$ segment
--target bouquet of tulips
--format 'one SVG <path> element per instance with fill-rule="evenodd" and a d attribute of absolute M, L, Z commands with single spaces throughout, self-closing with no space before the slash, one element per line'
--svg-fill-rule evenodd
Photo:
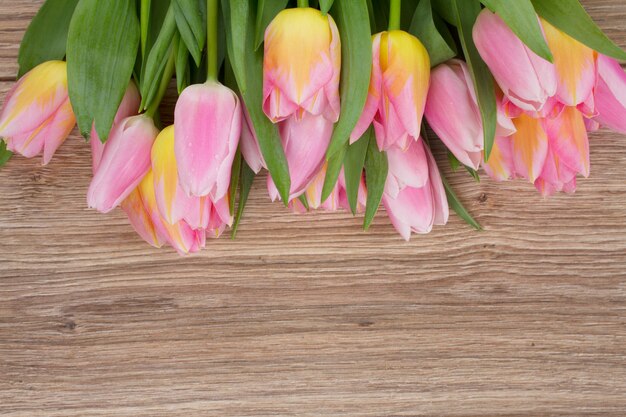
<path fill-rule="evenodd" d="M 93 175 L 87 194 L 87 205 L 105 214 L 119 206 L 142 238 L 157 248 L 167 243 L 182 255 L 204 248 L 207 237 L 219 237 L 228 225 L 234 235 L 255 175 L 266 168 L 269 198 L 281 201 L 295 212 L 343 209 L 362 214 L 367 229 L 382 202 L 395 228 L 405 239 L 447 222 L 450 207 L 475 228 L 480 228 L 449 187 L 431 153 L 426 122 L 450 152 L 447 161 L 455 170 L 462 165 L 476 178 L 480 168 L 496 181 L 525 178 L 545 196 L 561 191 L 574 192 L 578 175 L 590 175 L 588 133 L 602 125 L 626 134 L 626 76 L 619 63 L 626 55 L 601 32 L 576 0 L 166 0 L 46 0 L 28 28 L 19 51 L 19 80 L 6 96 L 0 117 L 0 163 L 5 163 L 14 151 L 28 158 L 42 153 L 46 165 L 76 125 L 92 147 Z M 158 106 L 174 79 L 178 97 L 171 126 L 162 126 Z"/>

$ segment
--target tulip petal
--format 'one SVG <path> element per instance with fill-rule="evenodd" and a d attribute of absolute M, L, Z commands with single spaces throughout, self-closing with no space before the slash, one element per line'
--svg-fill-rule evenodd
<path fill-rule="evenodd" d="M 398 183 L 399 188 L 402 189 L 407 186 L 418 188 L 422 187 L 427 183 L 429 176 L 429 172 L 428 161 L 423 140 L 420 138 L 419 142 L 411 142 L 406 151 L 394 146 L 388 149 L 387 153 L 389 169 L 389 175 L 394 176 Z"/>
<path fill-rule="evenodd" d="M 246 107 L 242 105 L 242 110 L 244 117 L 242 123 L 240 145 L 242 154 L 248 166 L 252 169 L 255 174 L 258 174 L 262 168 L 266 168 L 266 164 L 264 159 L 251 121 Z"/>
<path fill-rule="evenodd" d="M 130 222 L 135 231 L 139 234 L 141 238 L 154 247 L 161 248 L 165 242 L 165 237 L 158 233 L 154 226 L 150 215 L 145 207 L 138 187 L 133 190 L 122 202 L 120 206 L 127 215 Z"/>
<path fill-rule="evenodd" d="M 527 178 L 530 182 L 534 182 L 540 174 L 546 159 L 548 148 L 548 140 L 543 120 L 533 118 L 523 114 L 514 120 L 517 131 L 511 136 L 513 148 L 513 152 L 514 164 L 516 173 L 523 177 Z"/>
<path fill-rule="evenodd" d="M 89 187 L 87 195 L 88 206 L 104 213 L 109 212 L 128 196 L 139 183 L 150 168 L 150 153 L 153 142 L 158 133 L 153 121 L 148 117 L 141 115 L 127 118 L 113 127 L 109 138 L 105 146 L 101 161 Z"/>
<path fill-rule="evenodd" d="M 230 179 L 230 172 L 241 132 L 241 112 L 238 98 L 230 89 L 216 82 L 209 82 L 205 84 L 188 86 L 182 93 L 175 107 L 175 152 L 180 183 L 183 189 L 188 195 L 201 196 L 211 195 L 213 201 L 219 200 L 228 190 Z"/>
<path fill-rule="evenodd" d="M 586 177 L 589 175 L 590 164 L 589 159 L 589 143 L 586 129 L 582 114 L 574 107 L 566 107 L 558 118 L 546 120 L 546 127 L 550 143 L 550 147 L 556 156 L 558 156 L 560 162 Z"/>
<path fill-rule="evenodd" d="M 493 147 L 488 161 L 483 163 L 483 168 L 490 177 L 496 181 L 504 181 L 512 179 L 515 177 L 515 172 L 513 154 L 513 140 L 509 137 L 502 137 L 496 136 Z"/>
<path fill-rule="evenodd" d="M 626 74 L 617 61 L 604 55 L 599 54 L 597 62 L 598 70 L 598 79 L 595 91 L 595 102 L 598 115 L 595 120 L 601 124 L 621 133 L 626 134 Z"/>

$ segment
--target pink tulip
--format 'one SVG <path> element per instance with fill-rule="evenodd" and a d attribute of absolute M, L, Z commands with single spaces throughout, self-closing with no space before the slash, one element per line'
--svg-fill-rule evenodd
<path fill-rule="evenodd" d="M 149 215 L 156 232 L 159 236 L 163 236 L 165 239 L 181 256 L 196 252 L 205 246 L 206 234 L 204 230 L 194 230 L 183 220 L 171 225 L 163 219 L 158 208 L 155 194 L 153 173 L 150 169 L 139 185 L 139 190 L 144 207 Z"/>
<path fill-rule="evenodd" d="M 411 155 L 420 155 L 419 168 L 422 172 L 421 166 L 427 166 L 427 176 L 422 186 L 418 187 L 408 185 L 397 191 L 394 184 L 388 187 L 393 180 L 394 175 L 388 175 L 386 187 L 383 197 L 383 203 L 393 225 L 405 240 L 410 240 L 411 232 L 420 233 L 429 233 L 434 225 L 442 225 L 447 223 L 449 211 L 446 195 L 442 180 L 435 161 L 430 151 L 421 139 L 417 142 L 411 142 L 407 154 L 407 158 L 415 158 Z M 410 151 L 415 147 L 423 149 L 420 151 Z M 390 160 L 390 171 L 392 166 L 392 161 Z M 392 192 L 388 192 L 387 188 L 391 188 Z M 418 169 L 417 164 L 414 169 Z"/>
<path fill-rule="evenodd" d="M 430 61 L 426 49 L 418 39 L 404 31 L 394 30 L 373 35 L 373 57 L 369 93 L 362 115 L 351 135 L 351 144 L 359 139 L 373 122 L 379 149 L 386 150 L 396 144 L 405 149 L 409 143 L 418 139 L 429 85 Z"/>
<path fill-rule="evenodd" d="M 126 91 L 114 119 L 113 126 L 128 117 L 133 116 L 138 114 L 138 109 L 140 105 L 141 99 L 139 92 L 134 82 L 130 81 Z M 92 171 L 94 174 L 100 162 L 104 149 L 104 145 L 100 140 L 95 128 L 95 122 L 91 131 L 89 140 L 92 153 Z"/>
<path fill-rule="evenodd" d="M 499 85 L 506 96 L 507 100 L 523 110 L 531 112 L 540 112 L 546 104 L 557 92 L 557 73 L 554 65 L 535 54 L 516 36 L 500 17 L 485 8 L 478 17 L 473 29 L 473 38 L 480 55 L 489 67 Z"/>
<path fill-rule="evenodd" d="M 281 11 L 268 26 L 265 33 L 264 50 L 263 109 L 268 118 L 277 123 L 293 116 L 300 118 L 306 116 L 323 116 L 331 122 L 337 122 L 340 113 L 339 83 L 341 60 L 341 46 L 337 26 L 329 14 L 324 15 L 318 10 L 311 8 L 295 8 Z"/>
<path fill-rule="evenodd" d="M 180 185 L 187 195 L 200 197 L 210 195 L 212 201 L 218 201 L 228 192 L 232 165 L 237 150 L 241 129 L 241 110 L 239 100 L 233 91 L 217 82 L 207 81 L 206 83 L 189 86 L 182 93 L 178 100 L 175 110 L 175 151 Z"/>
<path fill-rule="evenodd" d="M 325 155 L 333 130 L 333 123 L 322 116 L 315 116 L 307 115 L 300 119 L 293 117 L 280 123 L 279 130 L 287 161 L 291 180 L 290 200 L 301 195 L 313 180 L 325 162 Z M 273 201 L 278 197 L 278 192 L 271 178 L 268 176 L 268 191 Z"/>
<path fill-rule="evenodd" d="M 474 169 L 478 169 L 482 158 L 482 153 L 484 146 L 484 137 L 480 112 L 478 105 L 472 80 L 465 62 L 458 60 L 452 60 L 436 67 L 431 74 L 431 81 L 425 111 L 425 116 L 433 130 L 460 162 Z M 504 113 L 499 99 L 497 136 L 507 136 L 513 133 L 515 129 L 512 122 Z"/>
<path fill-rule="evenodd" d="M 158 132 L 152 119 L 143 115 L 139 115 L 126 118 L 113 127 L 103 152 L 102 157 L 88 190 L 87 197 L 88 206 L 104 213 L 108 212 L 120 204 L 136 187 L 150 168 L 150 150 Z"/>
<path fill-rule="evenodd" d="M 66 139 L 76 123 L 75 117 L 69 100 L 67 82 L 67 64 L 62 61 L 48 61 L 39 65 L 24 75 L 8 93 L 0 115 L 0 138 L 4 138 L 7 144 L 7 148 L 28 158 L 38 155 L 43 151 L 43 165 L 48 164 L 56 150 Z"/>
<path fill-rule="evenodd" d="M 557 76 L 557 82 L 556 99 L 567 106 L 574 106 L 583 105 L 593 114 L 593 91 L 596 81 L 596 52 L 569 36 L 542 19 L 541 21 L 547 42 L 553 56 L 553 61 Z"/>
<path fill-rule="evenodd" d="M 262 168 L 268 169 L 264 159 L 255 133 L 254 128 L 247 110 L 245 106 L 242 106 L 242 109 L 244 117 L 242 124 L 240 143 L 241 152 L 248 166 L 257 174 L 259 173 Z"/>
<path fill-rule="evenodd" d="M 626 74 L 617 61 L 599 53 L 597 61 L 598 74 L 597 83 L 595 90 L 595 100 L 596 110 L 598 114 L 595 121 L 616 131 L 621 133 L 626 134 Z"/>

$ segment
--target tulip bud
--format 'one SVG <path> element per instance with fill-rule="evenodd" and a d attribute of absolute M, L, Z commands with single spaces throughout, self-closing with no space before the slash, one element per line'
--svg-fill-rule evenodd
<path fill-rule="evenodd" d="M 29 158 L 37 155 L 43 151 L 43 165 L 48 164 L 56 150 L 66 139 L 76 123 L 75 117 L 69 100 L 67 82 L 67 64 L 62 61 L 48 61 L 37 66 L 22 77 L 8 93 L 0 115 L 0 137 L 5 139 L 8 149 Z"/>
<path fill-rule="evenodd" d="M 383 197 L 383 203 L 393 225 L 403 238 L 408 241 L 412 232 L 419 233 L 429 233 L 434 225 L 442 225 L 447 223 L 449 211 L 446 195 L 442 180 L 435 161 L 429 149 L 421 141 L 411 142 L 406 154 L 407 158 L 415 158 L 410 155 L 420 155 L 419 164 L 427 168 L 427 176 L 422 186 L 418 187 L 407 185 L 395 194 L 388 192 L 388 188 L 396 191 L 394 183 L 389 187 L 389 180 L 393 181 L 393 176 L 389 174 Z M 419 152 L 410 148 L 422 148 Z M 390 170 L 393 164 L 390 160 Z M 419 170 L 423 170 L 420 165 Z"/>
<path fill-rule="evenodd" d="M 351 144 L 359 139 L 373 121 L 378 146 L 380 150 L 386 150 L 395 144 L 405 149 L 409 143 L 418 139 L 429 85 L 430 69 L 430 61 L 426 49 L 417 38 L 403 31 L 395 30 L 373 35 L 373 57 L 369 93 L 362 115 L 351 135 Z"/>
<path fill-rule="evenodd" d="M 626 74 L 617 61 L 604 55 L 599 54 L 597 62 L 598 73 L 597 84 L 595 90 L 595 98 L 596 110 L 598 114 L 595 120 L 601 124 L 621 133 L 626 134 Z"/>
<path fill-rule="evenodd" d="M 126 91 L 114 119 L 113 126 L 128 117 L 133 116 L 138 114 L 138 109 L 140 105 L 141 99 L 139 92 L 134 82 L 130 81 Z M 89 140 L 92 153 L 92 171 L 94 174 L 100 162 L 104 149 L 104 145 L 99 138 L 94 123 L 91 131 Z"/>
<path fill-rule="evenodd" d="M 187 195 L 200 197 L 210 195 L 213 201 L 219 201 L 227 192 L 229 187 L 232 164 L 237 150 L 241 131 L 241 112 L 239 100 L 233 91 L 217 82 L 208 81 L 204 84 L 198 84 L 187 87 L 180 96 L 176 105 L 174 131 L 175 153 L 180 184 Z"/>
<path fill-rule="evenodd" d="M 325 160 L 325 153 L 331 138 L 334 124 L 322 116 L 315 116 L 307 115 L 300 119 L 292 117 L 280 123 L 279 130 L 289 169 L 291 181 L 290 200 L 301 195 L 313 180 L 321 168 Z M 278 197 L 278 192 L 270 176 L 268 176 L 268 191 L 273 201 Z"/>
<path fill-rule="evenodd" d="M 310 8 L 294 8 L 281 11 L 268 26 L 265 33 L 264 48 L 263 109 L 268 118 L 275 122 L 284 120 L 294 115 L 299 118 L 304 117 L 305 113 L 311 116 L 323 116 L 331 122 L 337 122 L 340 113 L 339 83 L 341 60 L 341 46 L 337 26 L 329 14 L 324 15 L 318 10 Z"/>
<path fill-rule="evenodd" d="M 542 111 L 547 101 L 557 93 L 557 78 L 555 66 L 537 55 L 524 44 L 511 30 L 500 17 L 485 8 L 479 15 L 473 29 L 473 39 L 482 58 L 486 63 L 509 101 L 523 110 L 534 112 Z"/>
<path fill-rule="evenodd" d="M 459 60 L 452 60 L 447 63 L 439 65 L 432 71 L 431 80 L 425 111 L 425 116 L 433 130 L 460 162 L 476 170 L 478 169 L 482 158 L 482 151 L 484 147 L 484 136 L 480 111 L 478 106 L 473 83 L 466 64 Z M 511 121 L 504 113 L 499 99 L 498 101 L 498 136 L 507 136 L 513 133 L 515 129 Z"/>
<path fill-rule="evenodd" d="M 143 115 L 127 117 L 112 128 L 108 141 L 105 145 L 101 160 L 95 173 L 87 193 L 87 200 L 88 206 L 104 213 L 109 212 L 123 201 L 136 187 L 150 168 L 150 154 L 152 145 L 158 133 L 152 119 Z"/>

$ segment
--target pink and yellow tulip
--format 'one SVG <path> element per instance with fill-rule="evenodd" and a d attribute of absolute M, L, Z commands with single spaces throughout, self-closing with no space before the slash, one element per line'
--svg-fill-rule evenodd
<path fill-rule="evenodd" d="M 136 187 L 150 168 L 150 154 L 153 143 L 158 133 L 153 120 L 149 117 L 142 115 L 127 117 L 114 126 L 105 145 L 100 162 L 95 172 L 87 193 L 87 203 L 90 208 L 94 208 L 101 212 L 106 213 L 118 206 Z"/>
<path fill-rule="evenodd" d="M 75 118 L 68 95 L 67 78 L 67 64 L 63 61 L 48 61 L 37 66 L 22 77 L 8 93 L 0 115 L 0 138 L 5 139 L 8 149 L 29 158 L 38 155 L 43 151 L 43 164 L 47 165 L 60 145 L 65 141 L 76 123 Z"/>
<path fill-rule="evenodd" d="M 533 112 L 542 112 L 548 100 L 557 93 L 558 83 L 555 65 L 538 56 L 525 45 L 511 30 L 500 17 L 485 8 L 477 18 L 473 31 L 473 38 L 480 55 L 488 66 L 505 95 L 507 100 L 524 111 Z"/>
<path fill-rule="evenodd" d="M 426 49 L 418 39 L 404 31 L 394 30 L 373 35 L 372 45 L 373 59 L 368 97 L 361 117 L 351 135 L 351 142 L 358 140 L 373 122 L 379 149 L 386 150 L 395 145 L 405 148 L 419 137 L 429 84 L 430 70 L 430 61 Z"/>
<path fill-rule="evenodd" d="M 389 161 L 390 171 L 383 195 L 383 203 L 393 225 L 403 238 L 408 241 L 412 232 L 423 234 L 428 233 L 432 230 L 433 225 L 444 225 L 448 221 L 449 210 L 445 191 L 442 180 L 435 161 L 430 151 L 419 137 L 417 142 L 411 142 L 405 156 L 409 162 L 402 164 L 408 167 L 412 165 L 416 171 L 412 174 L 396 171 L 392 173 L 391 168 L 401 156 L 393 162 Z M 412 178 L 417 186 L 409 185 L 408 178 Z M 397 188 L 398 183 L 404 183 L 403 187 Z"/>
<path fill-rule="evenodd" d="M 324 15 L 318 10 L 311 8 L 295 8 L 281 11 L 268 26 L 265 33 L 264 49 L 263 108 L 266 115 L 274 122 L 280 122 L 293 116 L 300 118 L 306 116 L 322 116 L 332 122 L 337 122 L 340 113 L 339 83 L 341 60 L 341 46 L 337 26 L 330 15 Z"/>
<path fill-rule="evenodd" d="M 178 169 L 178 175 L 181 187 L 187 195 L 201 197 L 209 195 L 212 201 L 218 201 L 228 192 L 232 165 L 238 146 L 241 130 L 241 107 L 237 95 L 230 89 L 215 81 L 207 81 L 206 83 L 189 86 L 183 91 L 176 104 L 174 129 L 175 143 L 175 153 Z"/>

